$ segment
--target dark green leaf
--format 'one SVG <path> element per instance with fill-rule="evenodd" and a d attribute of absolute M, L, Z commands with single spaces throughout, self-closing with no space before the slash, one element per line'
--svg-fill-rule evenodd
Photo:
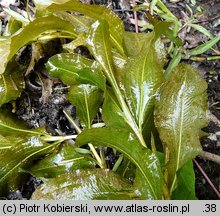
<path fill-rule="evenodd" d="M 1 151 L 1 142 L 0 145 L 0 157 L 3 158 L 0 162 L 0 196 L 2 196 L 6 193 L 10 191 L 14 191 L 18 189 L 19 186 L 21 186 L 22 177 L 24 176 L 24 173 L 20 173 L 19 170 L 23 168 L 25 168 L 25 166 L 29 166 L 33 160 L 38 158 L 43 155 L 47 154 L 49 152 L 54 148 L 54 144 L 47 144 L 42 142 L 39 137 L 35 136 L 29 137 L 21 137 L 13 138 L 11 139 L 9 135 L 8 137 L 5 137 L 12 142 L 14 142 L 12 147 L 11 148 L 3 149 Z"/>
<path fill-rule="evenodd" d="M 52 179 L 48 180 L 34 192 L 31 199 L 36 200 L 116 200 L 120 199 L 125 200 L 133 199 L 138 197 L 133 187 L 113 172 L 109 170 L 97 169 L 91 170 L 79 170 L 73 173 L 65 174 Z"/>
<path fill-rule="evenodd" d="M 177 187 L 175 191 L 173 193 L 171 198 L 173 199 L 171 200 L 196 200 L 195 187 L 195 175 L 192 161 L 188 161 L 178 172 L 177 175 Z"/>
<path fill-rule="evenodd" d="M 10 62 L 7 67 L 5 73 L 0 76 L 0 106 L 5 103 L 9 102 L 15 99 L 20 96 L 22 89 L 23 91 L 24 85 L 24 68 L 21 68 L 18 64 L 14 62 Z"/>
<path fill-rule="evenodd" d="M 23 122 L 19 120 L 13 115 L 9 112 L 5 110 L 1 109 L 0 112 L 0 133 L 3 135 L 19 134 L 30 134 L 41 135 L 45 132 L 38 130 L 30 130 Z"/>
<path fill-rule="evenodd" d="M 93 86 L 86 84 L 82 84 L 77 86 L 72 86 L 68 94 L 68 99 L 75 107 L 76 105 L 77 115 L 84 127 L 89 128 L 90 128 L 91 124 L 98 112 L 98 110 L 103 99 L 103 92 L 95 86 Z"/>
<path fill-rule="evenodd" d="M 102 21 L 98 21 L 93 24 L 89 33 L 87 41 L 89 50 L 93 55 L 96 60 L 101 66 L 108 82 L 109 82 L 121 108 L 121 109 L 126 117 L 126 121 L 132 129 L 138 138 L 138 139 L 143 146 L 146 146 L 141 133 L 135 121 L 132 117 L 131 113 L 125 101 L 122 93 L 120 88 L 120 84 L 117 83 L 117 76 L 114 75 L 119 71 L 114 71 L 114 64 L 112 56 L 112 46 L 109 39 L 108 24 L 103 19 Z"/>
<path fill-rule="evenodd" d="M 77 0 L 73 0 L 61 5 L 56 5 L 54 4 L 48 7 L 47 9 L 51 11 L 73 11 L 81 13 L 92 18 L 96 21 L 97 20 L 106 20 L 110 28 L 109 30 L 111 35 L 111 40 L 117 49 L 122 53 L 123 53 L 123 48 L 122 44 L 123 40 L 124 28 L 123 24 L 119 17 L 113 12 L 105 7 L 104 7 L 97 5 L 93 5 L 83 4 L 79 2 Z"/>
<path fill-rule="evenodd" d="M 73 86 L 73 85 L 84 84 L 90 84 L 98 87 L 104 91 L 105 87 L 105 80 L 104 76 L 103 76 L 100 68 L 97 64 L 97 63 L 93 61 L 81 56 L 82 55 L 70 54 L 59 54 L 50 58 L 47 64 L 47 69 L 49 72 L 51 76 L 58 78 L 65 84 Z"/>
<path fill-rule="evenodd" d="M 155 123 L 160 135 L 164 147 L 166 168 L 166 172 L 168 176 L 167 183 L 171 193 L 175 189 L 176 183 L 176 173 L 185 163 L 195 157 L 201 150 L 199 135 L 200 129 L 206 125 L 206 115 L 207 103 L 206 105 L 207 97 L 206 93 L 207 83 L 200 76 L 198 71 L 190 65 L 180 64 L 171 75 L 168 80 L 162 87 L 160 91 L 160 95 L 155 108 Z"/>
<path fill-rule="evenodd" d="M 65 144 L 61 149 L 59 152 L 55 152 L 45 158 L 41 160 L 35 165 L 30 169 L 27 170 L 33 175 L 38 177 L 51 178 L 56 177 L 59 175 L 79 169 L 94 168 L 96 164 L 94 159 L 93 159 L 88 155 L 78 153 L 73 146 L 69 144 Z"/>
<path fill-rule="evenodd" d="M 121 109 L 116 97 L 115 96 L 111 88 L 107 88 L 105 92 L 105 98 L 104 103 L 102 109 L 102 118 L 109 128 L 110 127 L 121 129 L 121 128 L 130 130 L 130 128 L 128 124 L 127 125 L 127 120 L 125 115 Z"/>
<path fill-rule="evenodd" d="M 92 143 L 98 146 L 107 146 L 115 149 L 124 154 L 127 158 L 133 162 L 140 171 L 143 176 L 143 181 L 144 179 L 146 185 L 145 192 L 145 196 L 149 199 L 162 199 L 162 175 L 159 162 L 156 156 L 148 149 L 143 147 L 137 140 L 135 136 L 131 133 L 127 131 L 121 130 L 116 130 L 108 128 L 99 128 L 97 129 L 91 129 L 83 131 L 77 138 L 76 144 L 83 145 L 88 143 Z"/>
<path fill-rule="evenodd" d="M 9 39 L 1 38 L 0 44 L 2 44 L 0 52 L 1 56 L 0 61 L 2 66 L 0 70 L 1 75 L 4 71 L 7 64 L 12 58 L 19 50 L 21 48 L 27 44 L 34 41 L 38 40 L 41 36 L 49 34 L 49 35 L 55 32 L 57 37 L 59 37 L 59 31 L 61 35 L 63 33 L 68 33 L 71 38 L 75 38 L 76 37 L 76 33 L 74 32 L 74 28 L 71 23 L 68 22 L 58 18 L 58 17 L 53 16 L 49 16 L 47 17 L 37 18 L 26 26 L 17 34 L 13 36 Z"/>

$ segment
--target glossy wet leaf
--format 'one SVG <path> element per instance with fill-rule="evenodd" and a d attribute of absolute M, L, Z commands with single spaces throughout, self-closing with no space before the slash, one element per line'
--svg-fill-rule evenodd
<path fill-rule="evenodd" d="M 71 23 L 68 22 L 58 18 L 59 17 L 51 16 L 47 16 L 49 17 L 38 18 L 33 21 L 26 26 L 18 33 L 12 36 L 11 39 L 6 39 L 2 38 L 0 41 L 0 44 L 2 44 L 0 51 L 0 55 L 2 53 L 1 57 L 0 58 L 0 62 L 2 66 L 0 70 L 1 75 L 4 71 L 7 64 L 12 58 L 19 50 L 21 48 L 31 42 L 38 40 L 42 35 L 46 35 L 51 34 L 56 31 L 56 37 L 59 37 L 59 33 L 67 33 L 71 39 L 76 37 L 76 33 L 74 32 L 74 28 Z"/>
<path fill-rule="evenodd" d="M 53 153 L 41 160 L 35 165 L 30 169 L 27 170 L 31 173 L 31 174 L 40 178 L 42 177 L 45 178 L 53 178 L 58 176 L 59 175 L 79 169 L 83 169 L 94 168 L 96 164 L 95 160 L 91 158 L 88 154 L 81 154 L 77 152 L 73 146 L 69 144 L 65 144 L 58 152 Z"/>
<path fill-rule="evenodd" d="M 127 200 L 138 197 L 133 188 L 132 185 L 125 181 L 119 176 L 110 170 L 96 169 L 92 170 L 89 169 L 85 170 L 79 170 L 72 173 L 65 174 L 49 180 L 46 180 L 32 195 L 31 199 L 36 200 L 116 200 L 121 199 Z"/>
<path fill-rule="evenodd" d="M 24 74 L 25 70 L 15 62 L 10 62 L 8 65 L 4 74 L 0 75 L 0 106 L 15 99 L 19 97 L 24 87 Z"/>
<path fill-rule="evenodd" d="M 84 127 L 89 128 L 91 127 L 91 124 L 98 112 L 98 110 L 103 100 L 103 93 L 98 87 L 87 84 L 83 84 L 76 86 L 72 86 L 68 94 L 68 99 L 76 108 L 77 116 L 81 122 Z"/>
<path fill-rule="evenodd" d="M 47 69 L 50 75 L 54 77 L 59 78 L 65 84 L 73 86 L 73 85 L 84 84 L 90 84 L 98 87 L 103 90 L 105 89 L 105 79 L 101 72 L 101 70 L 97 63 L 93 61 L 79 55 L 73 54 L 59 54 L 50 58 L 47 64 Z"/>
<path fill-rule="evenodd" d="M 171 192 L 175 189 L 176 183 L 176 174 L 181 167 L 187 162 L 196 156 L 201 151 L 201 147 L 199 139 L 199 133 L 202 127 L 206 126 L 206 121 L 207 97 L 206 93 L 207 85 L 206 83 L 199 74 L 198 70 L 189 65 L 184 64 L 180 64 L 171 75 L 168 80 L 162 87 L 160 91 L 160 95 L 156 103 L 155 112 L 155 122 L 161 138 L 164 147 L 166 168 L 165 172 L 168 176 L 167 180 L 168 186 Z"/>
<path fill-rule="evenodd" d="M 0 151 L 12 148 L 15 144 L 17 141 L 19 139 L 13 136 L 9 138 L 11 139 L 8 139 L 8 137 L 2 136 L 0 133 Z"/>
<path fill-rule="evenodd" d="M 126 117 L 126 121 L 129 125 L 130 127 L 136 135 L 141 144 L 145 147 L 146 145 L 143 139 L 143 137 L 134 119 L 131 114 L 131 112 L 128 107 L 125 101 L 121 88 L 123 88 L 123 84 L 121 87 L 119 82 L 118 84 L 117 81 L 117 76 L 114 75 L 118 73 L 117 69 L 114 72 L 114 66 L 115 62 L 113 61 L 112 50 L 112 45 L 109 38 L 108 23 L 107 25 L 106 21 L 102 20 L 103 21 L 98 21 L 93 24 L 89 33 L 87 41 L 87 46 L 90 51 L 93 55 L 96 60 L 101 66 L 103 70 L 103 74 L 104 74 L 107 80 L 112 87 L 112 89 L 120 105 L 121 109 Z M 118 81 L 120 80 L 119 78 Z"/>
<path fill-rule="evenodd" d="M 0 62 L 1 66 L 0 71 L 0 76 L 3 72 L 4 73 L 6 65 L 8 58 L 8 56 L 10 53 L 11 38 L 9 37 L 0 37 Z"/>
<path fill-rule="evenodd" d="M 139 54 L 142 49 L 143 46 L 146 41 L 147 40 L 151 40 L 151 34 L 141 33 L 137 33 L 139 34 L 132 32 L 125 32 L 124 36 L 124 40 L 126 52 L 127 56 L 132 57 L 133 57 Z"/>
<path fill-rule="evenodd" d="M 5 110 L 1 109 L 0 110 L 0 133 L 3 135 L 21 134 L 30 134 L 41 135 L 45 132 L 38 130 L 30 130 L 27 126 L 23 121 L 17 119 L 16 116 Z"/>
<path fill-rule="evenodd" d="M 102 20 L 103 21 L 96 21 L 91 27 L 87 40 L 87 46 L 94 57 L 98 63 L 102 66 L 103 70 L 103 72 L 110 83 L 113 84 L 114 80 L 113 63 L 112 55 L 111 51 L 112 47 L 109 37 L 108 25 L 106 21 Z"/>
<path fill-rule="evenodd" d="M 123 44 L 122 46 L 123 39 L 124 27 L 121 20 L 120 19 L 115 13 L 105 7 L 97 5 L 93 5 L 83 4 L 79 2 L 77 0 L 73 0 L 61 5 L 56 5 L 54 4 L 48 7 L 47 9 L 51 11 L 73 11 L 81 13 L 85 15 L 94 19 L 94 21 L 99 20 L 106 20 L 110 28 L 109 30 L 111 35 L 111 40 L 115 46 L 122 54 L 123 52 Z"/>
<path fill-rule="evenodd" d="M 0 196 L 2 196 L 6 193 L 10 191 L 16 191 L 21 185 L 23 177 L 25 174 L 19 171 L 27 166 L 30 166 L 32 161 L 48 153 L 55 147 L 54 144 L 48 144 L 41 141 L 39 137 L 35 136 L 25 137 L 26 136 L 14 138 L 11 139 L 10 136 L 7 136 L 7 139 L 14 142 L 13 147 L 1 150 L 0 151 L 0 157 L 4 159 L 0 161 Z"/>
<path fill-rule="evenodd" d="M 177 175 L 177 180 L 178 184 L 176 189 L 173 193 L 171 198 L 174 200 L 196 200 L 195 187 L 195 175 L 192 161 L 188 161 L 178 172 Z"/>
<path fill-rule="evenodd" d="M 155 95 L 158 89 L 161 85 L 163 81 L 163 64 L 161 64 L 160 60 L 157 56 L 154 39 L 155 35 L 156 34 L 152 33 L 148 38 L 143 45 L 141 52 L 136 56 L 130 59 L 126 67 L 128 72 L 125 76 L 125 91 L 127 103 L 134 117 L 139 128 L 141 129 L 144 122 L 154 105 L 154 101 Z"/>
<path fill-rule="evenodd" d="M 140 171 L 146 184 L 145 192 L 148 199 L 162 199 L 162 175 L 159 162 L 156 156 L 148 149 L 143 147 L 137 140 L 135 136 L 131 133 L 127 131 L 107 128 L 99 128 L 97 129 L 91 129 L 83 131 L 77 138 L 76 143 L 78 145 L 83 145 L 88 143 L 92 143 L 98 146 L 107 146 L 117 150 L 122 153 L 132 162 L 133 162 Z"/>
<path fill-rule="evenodd" d="M 68 13 L 69 12 L 61 11 L 55 11 L 57 12 L 53 12 L 53 16 L 54 15 L 62 19 L 71 23 L 74 27 L 75 32 L 79 33 L 78 34 L 82 33 L 86 33 L 88 32 L 90 27 L 94 21 L 94 20 L 86 16 L 80 16 Z"/>
<path fill-rule="evenodd" d="M 104 103 L 102 109 L 102 117 L 107 126 L 108 127 L 112 127 L 120 129 L 125 129 L 130 130 L 130 128 L 128 124 L 127 125 L 127 121 L 126 117 L 121 108 L 116 97 L 113 92 L 111 88 L 107 88 L 105 92 L 105 98 Z"/>

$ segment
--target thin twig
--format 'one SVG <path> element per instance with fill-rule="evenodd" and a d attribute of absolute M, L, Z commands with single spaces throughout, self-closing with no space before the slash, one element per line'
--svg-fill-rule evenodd
<path fill-rule="evenodd" d="M 135 32 L 138 33 L 139 32 L 138 27 L 138 22 L 137 13 L 134 9 L 133 11 L 135 23 Z M 133 0 L 133 9 L 136 5 L 136 0 Z"/>
<path fill-rule="evenodd" d="M 195 159 L 193 160 L 199 170 L 204 177 L 207 182 L 215 193 L 217 196 L 219 200 L 220 198 L 220 192 L 216 189 L 214 185 L 211 181 L 210 179 L 199 164 Z"/>
<path fill-rule="evenodd" d="M 209 160 L 216 163 L 220 164 L 220 156 L 209 152 L 203 151 L 199 154 L 200 157 L 206 160 Z"/>

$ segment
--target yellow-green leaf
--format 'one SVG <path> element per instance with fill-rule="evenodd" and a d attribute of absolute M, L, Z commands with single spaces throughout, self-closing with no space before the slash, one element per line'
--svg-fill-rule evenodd
<path fill-rule="evenodd" d="M 199 74 L 198 70 L 189 65 L 184 64 L 180 64 L 170 76 L 161 88 L 159 97 L 155 107 L 155 123 L 160 135 L 164 147 L 165 157 L 165 172 L 167 176 L 166 182 L 171 193 L 173 192 L 176 186 L 177 173 L 183 166 L 187 162 L 196 156 L 201 151 L 201 147 L 199 138 L 199 134 L 202 127 L 206 126 L 206 120 L 207 98 L 206 91 L 207 87 L 206 83 Z"/>

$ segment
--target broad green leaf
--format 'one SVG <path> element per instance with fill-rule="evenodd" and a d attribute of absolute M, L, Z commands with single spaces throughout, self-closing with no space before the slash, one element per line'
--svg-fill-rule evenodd
<path fill-rule="evenodd" d="M 41 135 L 44 133 L 39 130 L 30 130 L 27 126 L 26 124 L 25 124 L 21 121 L 17 119 L 14 115 L 9 112 L 5 110 L 1 109 L 0 112 L 0 133 L 3 135 L 20 134 L 30 134 Z"/>
<path fill-rule="evenodd" d="M 106 21 L 102 20 L 103 21 L 96 21 L 91 27 L 87 40 L 87 46 L 90 51 L 93 55 L 97 62 L 101 65 L 103 69 L 103 73 L 104 73 L 108 81 L 113 85 L 115 81 L 114 77 L 113 66 L 112 51 L 111 53 L 112 48 L 111 41 L 110 43 L 109 36 L 108 25 Z"/>
<path fill-rule="evenodd" d="M 126 121 L 132 129 L 133 131 L 136 135 L 141 144 L 145 147 L 146 147 L 143 137 L 133 117 L 132 116 L 130 111 L 124 99 L 124 97 L 122 93 L 120 88 L 120 84 L 117 83 L 117 75 L 115 76 L 116 75 L 118 71 L 114 71 L 114 64 L 112 56 L 112 46 L 110 42 L 109 36 L 108 25 L 106 21 L 102 20 L 103 21 L 96 21 L 92 26 L 88 36 L 87 42 L 87 46 L 90 51 L 93 55 L 96 60 L 101 66 L 103 70 L 104 75 L 105 75 L 107 80 L 110 84 L 115 95 L 125 116 L 126 116 L 127 121 Z"/>
<path fill-rule="evenodd" d="M 141 33 L 137 33 L 139 34 L 132 32 L 125 32 L 124 35 L 124 40 L 126 51 L 127 56 L 132 57 L 133 57 L 139 54 L 141 51 L 144 44 L 145 42 L 146 44 L 146 40 L 151 40 L 151 34 Z"/>
<path fill-rule="evenodd" d="M 19 50 L 21 48 L 31 42 L 38 40 L 41 36 L 51 34 L 55 32 L 57 37 L 59 37 L 59 32 L 62 36 L 62 33 L 66 33 L 68 34 L 70 38 L 74 38 L 77 36 L 71 23 L 68 22 L 58 18 L 59 17 L 51 16 L 47 16 L 49 17 L 38 18 L 31 22 L 20 31 L 18 32 L 9 39 L 1 38 L 1 39 L 0 43 L 4 45 L 0 48 L 0 54 L 2 53 L 0 60 L 2 66 L 0 70 L 0 74 L 4 73 L 6 65 Z"/>
<path fill-rule="evenodd" d="M 206 125 L 206 115 L 207 103 L 206 105 L 207 97 L 206 92 L 207 86 L 206 82 L 200 77 L 198 70 L 187 64 L 179 64 L 160 90 L 160 95 L 155 107 L 155 123 L 160 135 L 164 148 L 166 169 L 165 171 L 168 176 L 166 180 L 171 193 L 175 189 L 177 177 L 176 174 L 183 166 L 187 162 L 196 156 L 201 150 L 199 135 L 200 129 Z"/>
<path fill-rule="evenodd" d="M 95 61 L 90 60 L 80 55 L 72 54 L 59 54 L 50 58 L 47 64 L 47 71 L 48 69 L 50 75 L 54 77 L 59 78 L 65 84 L 72 86 L 72 85 L 83 84 L 90 84 L 98 87 L 104 91 L 105 87 L 105 80 L 104 76 L 103 76 L 100 68 Z"/>
<path fill-rule="evenodd" d="M 43 185 L 36 189 L 31 198 L 33 200 L 121 200 L 128 200 L 136 198 L 137 200 L 138 196 L 132 186 L 132 185 L 125 181 L 119 176 L 110 170 L 96 169 L 91 170 L 79 170 L 73 173 L 64 174 L 52 179 L 46 180 Z"/>
<path fill-rule="evenodd" d="M 141 52 L 136 56 L 130 59 L 128 63 L 126 68 L 128 72 L 125 77 L 125 88 L 126 100 L 139 128 L 141 129 L 145 120 L 150 112 L 154 105 L 154 99 L 157 92 L 163 81 L 163 64 L 161 64 L 160 60 L 157 55 L 154 40 L 155 35 L 153 31 L 143 45 Z"/>
<path fill-rule="evenodd" d="M 6 193 L 10 191 L 16 191 L 20 187 L 22 182 L 22 178 L 25 174 L 19 171 L 27 166 L 30 166 L 32 161 L 35 159 L 39 159 L 42 155 L 49 153 L 55 146 L 55 144 L 47 144 L 42 142 L 38 136 L 26 137 L 25 136 L 15 138 L 18 140 L 12 139 L 8 135 L 7 139 L 15 142 L 11 148 L 0 150 L 0 157 L 2 158 L 0 161 L 0 196 L 2 196 Z"/>
<path fill-rule="evenodd" d="M 188 51 L 189 54 L 192 55 L 198 55 L 203 53 L 210 49 L 216 44 L 217 44 L 220 39 L 220 36 L 217 36 L 215 37 L 203 44 L 198 46 L 197 47 L 193 49 Z"/>
<path fill-rule="evenodd" d="M 113 49 L 112 50 L 113 65 L 114 71 L 114 75 L 117 83 L 122 92 L 124 91 L 124 79 L 126 72 L 125 68 L 128 58 L 126 57 L 121 56 L 120 54 Z"/>
<path fill-rule="evenodd" d="M 171 198 L 173 199 L 171 200 L 196 200 L 195 187 L 195 175 L 192 161 L 189 161 L 178 171 L 177 176 L 177 180 L 178 184 L 176 189 L 173 193 Z"/>
<path fill-rule="evenodd" d="M 2 136 L 0 133 L 0 151 L 12 148 L 16 143 L 16 141 L 17 143 L 19 139 L 23 139 L 22 138 L 18 138 L 14 136 L 10 136 L 10 140 L 8 137 Z"/>
<path fill-rule="evenodd" d="M 77 112 L 77 116 L 81 122 L 84 127 L 89 128 L 91 127 L 91 124 L 98 112 L 98 110 L 103 100 L 103 92 L 95 86 L 90 85 L 86 84 L 82 84 L 77 86 L 72 86 L 68 94 L 68 99 L 76 108 Z"/>
<path fill-rule="evenodd" d="M 84 131 L 77 137 L 76 142 L 77 145 L 83 145 L 88 143 L 92 143 L 98 146 L 107 146 L 117 150 L 122 153 L 126 157 L 133 162 L 140 171 L 143 176 L 143 181 L 144 179 L 146 186 L 145 191 L 147 199 L 162 199 L 162 174 L 159 162 L 155 154 L 152 153 L 150 149 L 145 148 L 138 142 L 135 136 L 131 133 L 127 131 L 123 130 L 119 130 L 107 128 L 99 128 L 97 129 L 89 129 Z"/>
<path fill-rule="evenodd" d="M 87 33 L 88 32 L 90 27 L 94 21 L 94 20 L 88 17 L 84 16 L 80 16 L 71 14 L 67 12 L 61 11 L 57 11 L 52 14 L 62 19 L 71 23 L 74 27 L 75 32 L 77 32 L 79 34 L 85 32 L 83 33 Z"/>
<path fill-rule="evenodd" d="M 24 74 L 25 70 L 14 61 L 9 63 L 4 74 L 0 75 L 0 106 L 5 103 L 9 102 L 19 97 L 24 87 Z"/>
<path fill-rule="evenodd" d="M 107 127 L 112 127 L 116 129 L 126 129 L 130 130 L 130 128 L 128 124 L 127 125 L 127 120 L 125 115 L 121 109 L 116 97 L 113 92 L 111 88 L 107 88 L 105 92 L 105 98 L 104 103 L 102 109 L 102 117 L 107 126 Z"/>
<path fill-rule="evenodd" d="M 8 61 L 8 55 L 10 54 L 11 38 L 9 37 L 0 37 L 0 62 L 1 66 L 0 71 L 0 76 L 3 72 L 4 73 L 6 65 Z"/>
<path fill-rule="evenodd" d="M 73 11 L 81 13 L 85 15 L 94 19 L 94 21 L 99 20 L 104 20 L 108 22 L 111 40 L 115 46 L 120 52 L 122 54 L 124 53 L 123 48 L 122 42 L 123 42 L 124 27 L 122 22 L 118 16 L 113 12 L 105 7 L 97 5 L 93 5 L 83 4 L 77 1 L 77 0 L 73 0 L 61 5 L 58 5 L 54 4 L 46 8 L 50 11 Z"/>
<path fill-rule="evenodd" d="M 87 155 L 78 153 L 73 146 L 69 144 L 64 144 L 58 152 L 53 153 L 41 160 L 35 165 L 29 169 L 28 170 L 31 174 L 40 178 L 42 177 L 45 178 L 53 178 L 58 176 L 59 175 L 79 169 L 81 169 L 94 168 L 96 164 L 95 160 L 91 158 L 87 153 Z"/>

